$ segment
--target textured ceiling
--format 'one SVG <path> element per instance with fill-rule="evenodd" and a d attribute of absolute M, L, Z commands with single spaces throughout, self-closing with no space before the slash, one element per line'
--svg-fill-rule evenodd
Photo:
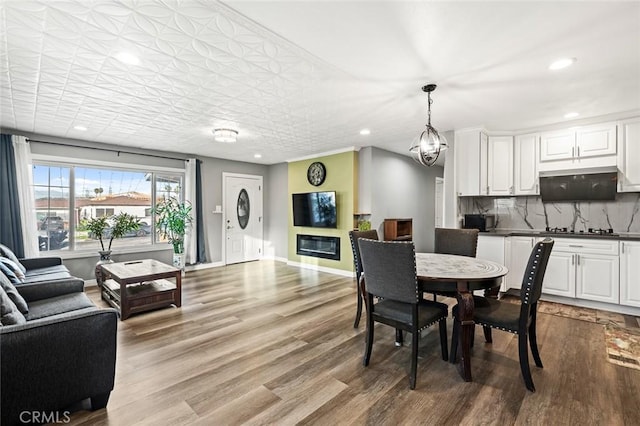
<path fill-rule="evenodd" d="M 438 83 L 432 108 L 432 124 L 441 131 L 484 125 L 491 130 L 519 130 L 560 122 L 565 112 L 579 111 L 582 118 L 640 110 L 640 2 L 613 2 L 384 2 L 220 2 L 187 0 L 57 1 L 2 0 L 0 39 L 0 124 L 3 128 L 49 135 L 269 164 L 347 147 L 372 145 L 406 154 L 411 139 L 419 134 L 426 121 L 426 97 L 419 88 L 427 82 Z M 213 143 L 212 128 L 229 127 L 240 131 L 237 144 Z M 575 66 L 555 74 L 546 69 L 551 61 L 562 56 L 577 57 Z M 141 59 L 139 65 L 125 65 L 114 57 L 121 51 L 133 52 Z M 359 136 L 361 128 L 371 128 L 371 136 Z M 88 128 L 84 133 L 73 128 L 79 125 Z"/>

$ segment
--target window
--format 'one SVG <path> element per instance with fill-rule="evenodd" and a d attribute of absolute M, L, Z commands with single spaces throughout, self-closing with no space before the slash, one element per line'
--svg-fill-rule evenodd
<path fill-rule="evenodd" d="M 83 223 L 87 218 L 106 216 L 122 213 L 127 213 L 139 218 L 141 222 L 140 228 L 127 234 L 122 238 L 113 240 L 111 249 L 120 249 L 128 247 L 152 244 L 161 241 L 153 232 L 153 219 L 151 211 L 155 204 L 154 199 L 161 200 L 170 196 L 182 199 L 183 174 L 137 170 L 129 170 L 69 165 L 45 164 L 37 164 L 33 166 L 34 191 L 38 221 L 37 225 L 40 251 L 57 250 L 96 251 L 101 250 L 99 239 L 84 229 Z M 106 250 L 109 240 L 104 240 Z"/>

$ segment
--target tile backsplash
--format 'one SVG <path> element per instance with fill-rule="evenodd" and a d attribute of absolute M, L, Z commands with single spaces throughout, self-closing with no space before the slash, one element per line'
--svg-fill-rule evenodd
<path fill-rule="evenodd" d="M 586 231 L 590 228 L 612 229 L 616 232 L 640 233 L 640 193 L 618 193 L 615 201 L 572 202 L 542 203 L 540 196 L 500 198 L 496 197 L 463 197 L 458 199 L 460 215 L 475 213 L 495 214 L 497 218 L 496 229 L 520 230 L 532 229 L 543 230 L 547 227 L 555 227 L 573 229 L 577 232 L 581 230 Z"/>

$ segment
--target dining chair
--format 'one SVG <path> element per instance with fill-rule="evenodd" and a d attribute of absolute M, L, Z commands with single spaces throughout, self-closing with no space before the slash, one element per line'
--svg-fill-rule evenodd
<path fill-rule="evenodd" d="M 492 343 L 491 328 L 495 328 L 518 335 L 519 360 L 522 375 L 527 389 L 535 393 L 535 389 L 529 366 L 527 337 L 535 363 L 539 368 L 543 368 L 537 345 L 536 330 L 537 305 L 540 297 L 546 268 L 554 243 L 553 239 L 547 238 L 535 245 L 531 252 L 522 282 L 520 301 L 519 305 L 486 297 L 474 296 L 474 313 L 473 318 L 475 323 L 483 326 L 486 343 Z M 461 326 L 458 317 L 458 304 L 453 307 L 454 324 L 452 338 L 451 359 L 455 360 L 457 355 L 458 338 Z"/>
<path fill-rule="evenodd" d="M 479 229 L 474 229 L 435 228 L 434 253 L 458 255 L 470 257 L 476 257 Z M 432 294 L 435 302 L 438 295 L 456 298 L 456 292 L 447 290 L 450 286 L 450 283 L 444 283 L 441 285 L 442 289 L 437 289 L 437 284 L 433 283 L 430 288 L 436 288 L 428 293 Z"/>
<path fill-rule="evenodd" d="M 411 370 L 409 378 L 410 388 L 415 390 L 417 371 L 418 347 L 421 331 L 439 322 L 440 341 L 443 360 L 448 360 L 446 321 L 448 305 L 423 299 L 418 284 L 416 271 L 415 250 L 413 242 L 387 242 L 361 238 L 359 243 L 362 265 L 366 282 L 365 296 L 367 301 L 366 320 L 366 344 L 363 365 L 368 367 L 371 357 L 374 335 L 374 323 L 378 322 L 412 334 Z M 374 297 L 378 298 L 374 304 Z"/>
<path fill-rule="evenodd" d="M 358 238 L 364 238 L 378 240 L 379 238 L 376 230 L 371 230 L 363 231 L 351 230 L 349 234 L 353 255 L 354 268 L 356 273 L 357 301 L 357 309 L 354 324 L 354 328 L 358 328 L 361 317 L 364 298 L 362 288 L 365 283 L 361 283 L 363 270 L 360 258 L 360 252 L 358 242 Z"/>

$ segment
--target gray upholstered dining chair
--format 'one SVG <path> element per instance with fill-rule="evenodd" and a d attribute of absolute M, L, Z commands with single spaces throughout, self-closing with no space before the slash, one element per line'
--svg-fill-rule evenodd
<path fill-rule="evenodd" d="M 530 255 L 522 282 L 520 305 L 484 297 L 474 296 L 474 322 L 484 327 L 486 343 L 492 343 L 491 328 L 495 328 L 518 335 L 519 360 L 522 375 L 527 389 L 535 393 L 535 389 L 529 366 L 527 339 L 535 362 L 538 367 L 543 368 L 537 345 L 536 332 L 537 304 L 540 297 L 545 273 L 554 242 L 551 238 L 547 238 L 534 246 Z M 452 339 L 451 356 L 453 362 L 457 357 L 458 338 L 461 326 L 458 320 L 458 304 L 453 309 L 454 323 Z"/>
<path fill-rule="evenodd" d="M 360 252 L 358 244 L 358 238 L 364 238 L 377 240 L 379 239 L 377 231 L 375 230 L 360 231 L 352 230 L 349 234 L 353 255 L 354 267 L 356 275 L 357 299 L 357 309 L 354 324 L 354 328 L 358 327 L 360 322 L 364 298 L 362 290 L 364 284 L 361 283 L 363 267 L 360 258 Z"/>
<path fill-rule="evenodd" d="M 363 365 L 368 367 L 371 357 L 374 335 L 374 322 L 379 322 L 412 334 L 411 372 L 409 378 L 411 390 L 416 388 L 418 347 L 421 331 L 439 322 L 440 341 L 443 361 L 448 359 L 447 344 L 446 318 L 448 314 L 448 305 L 423 299 L 418 284 L 416 272 L 415 250 L 413 242 L 386 242 L 360 238 L 359 243 L 362 264 L 366 281 L 366 290 L 365 295 L 367 302 L 366 319 L 366 345 Z M 373 297 L 378 297 L 376 304 Z"/>
<path fill-rule="evenodd" d="M 434 253 L 449 254 L 471 257 L 476 257 L 477 245 L 479 230 L 475 229 L 435 228 Z M 436 290 L 430 291 L 433 295 L 435 301 L 438 295 L 452 297 L 456 297 L 456 292 L 449 291 L 450 283 L 442 283 L 442 290 L 437 289 L 437 284 L 434 283 L 430 286 Z"/>

